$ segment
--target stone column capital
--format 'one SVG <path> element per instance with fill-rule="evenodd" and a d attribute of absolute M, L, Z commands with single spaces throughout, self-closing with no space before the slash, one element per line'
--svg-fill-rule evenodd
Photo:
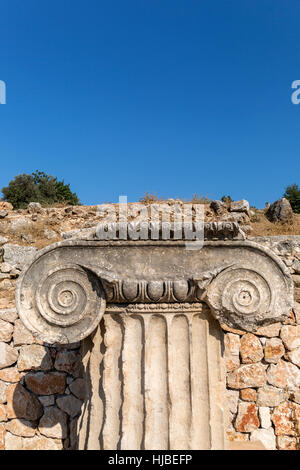
<path fill-rule="evenodd" d="M 124 310 L 133 309 L 155 312 L 179 308 L 190 309 L 200 301 L 208 304 L 214 318 L 232 328 L 254 331 L 262 325 L 286 320 L 293 305 L 293 284 L 288 270 L 280 258 L 268 249 L 250 241 L 206 241 L 200 250 L 187 250 L 184 241 L 95 241 L 71 240 L 52 245 L 38 252 L 37 256 L 23 271 L 18 282 L 16 293 L 16 303 L 19 316 L 27 328 L 42 340 L 51 344 L 55 343 L 66 344 L 84 339 L 97 327 L 106 309 Z"/>

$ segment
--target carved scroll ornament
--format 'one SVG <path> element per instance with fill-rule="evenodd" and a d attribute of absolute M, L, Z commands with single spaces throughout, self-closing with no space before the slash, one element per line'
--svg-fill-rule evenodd
<path fill-rule="evenodd" d="M 262 325 L 277 321 L 281 321 L 289 315 L 293 299 L 293 288 L 289 272 L 280 259 L 267 249 L 248 241 L 217 241 L 205 242 L 202 250 L 192 251 L 186 249 L 183 241 L 110 241 L 72 241 L 59 243 L 41 250 L 31 264 L 25 268 L 19 280 L 16 295 L 16 303 L 19 314 L 26 327 L 45 342 L 66 344 L 78 341 L 88 336 L 98 325 L 106 309 L 123 312 L 130 308 L 152 312 L 180 308 L 187 309 L 194 304 L 205 302 L 209 305 L 213 316 L 223 324 L 253 332 Z"/>

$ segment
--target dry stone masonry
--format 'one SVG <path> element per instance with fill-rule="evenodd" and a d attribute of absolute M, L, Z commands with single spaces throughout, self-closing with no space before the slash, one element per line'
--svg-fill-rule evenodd
<path fill-rule="evenodd" d="M 184 241 L 97 241 L 93 229 L 39 251 L 32 247 L 22 247 L 3 239 L 0 288 L 0 449 L 221 449 L 262 445 L 266 449 L 296 449 L 300 446 L 300 237 L 265 237 L 244 240 L 234 220 L 225 224 L 206 224 L 206 242 L 201 250 L 187 250 Z M 236 214 L 245 214 L 250 208 L 242 201 L 231 209 Z M 33 215 L 39 208 L 31 207 Z M 14 299 L 16 282 L 16 306 Z"/>

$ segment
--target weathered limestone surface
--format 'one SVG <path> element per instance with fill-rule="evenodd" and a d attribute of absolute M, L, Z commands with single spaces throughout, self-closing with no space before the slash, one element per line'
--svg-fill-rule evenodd
<path fill-rule="evenodd" d="M 204 301 L 209 305 L 215 318 L 233 328 L 254 331 L 265 324 L 282 321 L 288 316 L 293 304 L 293 283 L 285 264 L 270 251 L 252 242 L 244 241 L 222 241 L 206 242 L 201 250 L 187 250 L 184 241 L 175 241 L 101 242 L 77 241 L 63 242 L 42 250 L 20 277 L 17 289 L 16 300 L 19 314 L 26 327 L 42 340 L 51 343 L 72 343 L 87 337 L 97 326 L 105 311 L 106 303 L 168 303 L 176 302 L 190 303 Z"/>
<path fill-rule="evenodd" d="M 151 311 L 151 303 L 148 310 L 142 309 L 138 312 L 125 307 L 122 312 L 112 306 L 109 313 L 105 314 L 100 327 L 94 338 L 94 346 L 90 339 L 85 340 L 85 361 L 87 365 L 86 383 L 90 384 L 89 397 L 79 428 L 81 449 L 178 449 L 221 449 L 225 447 L 225 418 L 226 412 L 224 371 L 221 356 L 221 332 L 218 326 L 210 316 L 207 308 L 199 304 L 195 307 L 191 306 L 189 312 L 180 306 L 172 311 L 163 309 Z M 98 364 L 98 369 L 95 377 L 94 364 Z M 99 382 L 102 398 L 99 398 Z"/>
<path fill-rule="evenodd" d="M 18 388 L 28 402 L 24 410 L 17 400 L 22 419 L 40 421 L 39 432 L 35 437 L 24 436 L 14 444 L 22 448 L 60 448 L 60 439 L 70 440 L 74 446 L 79 434 L 79 448 L 84 449 L 226 449 L 225 432 L 229 422 L 233 423 L 229 429 L 230 441 L 262 441 L 266 448 L 293 448 L 297 426 L 293 423 L 293 433 L 278 432 L 285 409 L 272 410 L 288 400 L 287 417 L 295 414 L 299 386 L 298 331 L 295 327 L 296 309 L 293 314 L 293 284 L 298 282 L 289 275 L 297 272 L 286 264 L 286 246 L 277 242 L 276 248 L 238 239 L 205 241 L 202 250 L 187 250 L 184 241 L 118 241 L 104 242 L 88 240 L 66 241 L 41 250 L 20 275 L 16 294 L 17 310 L 23 323 L 34 335 L 32 340 L 17 324 L 16 342 L 22 347 L 3 370 L 14 386 L 18 371 L 27 374 L 23 383 L 34 393 L 41 393 L 38 404 Z M 72 351 L 72 344 L 83 339 L 82 354 L 85 371 L 82 377 L 76 349 Z M 42 402 L 46 406 L 55 406 L 57 421 L 40 408 Z M 225 361 L 228 369 L 227 386 L 230 391 L 228 403 L 225 397 L 225 378 L 223 366 Z M 8 419 L 14 420 L 11 390 L 8 396 Z M 14 441 L 11 424 L 5 438 L 11 447 Z M 4 351 L 12 331 L 8 326 L 2 345 Z M 70 350 L 52 350 L 59 344 L 69 344 Z M 65 418 L 67 414 L 71 435 L 67 434 Z M 11 365 L 15 373 L 5 372 Z M 38 411 L 34 419 L 33 404 Z M 79 424 L 76 429 L 76 420 L 80 412 Z M 225 335 L 216 320 L 222 325 Z"/>
<path fill-rule="evenodd" d="M 285 198 L 281 198 L 273 203 L 268 209 L 266 213 L 266 217 L 271 221 L 274 222 L 291 222 L 293 219 L 293 211 L 289 201 Z"/>

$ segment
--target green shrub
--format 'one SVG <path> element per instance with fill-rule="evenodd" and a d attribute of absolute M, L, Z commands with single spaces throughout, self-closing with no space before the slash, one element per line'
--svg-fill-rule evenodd
<path fill-rule="evenodd" d="M 15 209 L 24 208 L 31 202 L 38 202 L 44 205 L 49 205 L 57 203 L 64 203 L 74 205 L 78 205 L 80 202 L 77 195 L 71 191 L 69 184 L 65 184 L 64 181 L 58 181 L 57 178 L 39 171 L 37 171 L 30 174 L 20 174 L 10 181 L 7 187 L 2 188 L 3 200 L 12 203 Z"/>
<path fill-rule="evenodd" d="M 233 203 L 233 200 L 230 195 L 227 196 L 223 195 L 221 199 L 221 200 L 228 208 L 230 205 L 232 201 Z"/>
<path fill-rule="evenodd" d="M 293 184 L 286 187 L 285 192 L 283 196 L 284 197 L 289 200 L 290 203 L 294 213 L 300 214 L 300 189 L 296 183 Z"/>

